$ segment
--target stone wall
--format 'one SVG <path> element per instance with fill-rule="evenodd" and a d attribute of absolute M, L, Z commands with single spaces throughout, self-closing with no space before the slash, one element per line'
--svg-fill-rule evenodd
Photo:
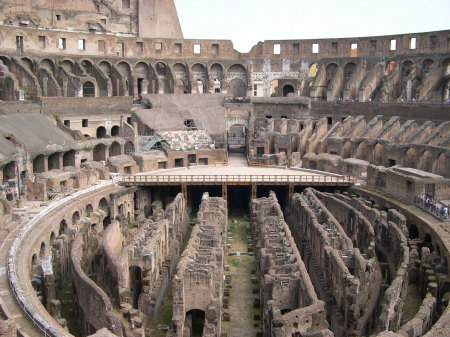
<path fill-rule="evenodd" d="M 173 315 L 171 329 L 167 336 L 176 337 L 190 335 L 193 327 L 193 316 L 197 310 L 203 311 L 205 317 L 202 337 L 219 337 L 221 328 L 221 308 L 223 288 L 223 270 L 224 246 L 226 235 L 227 212 L 226 201 L 220 198 L 210 197 L 206 192 L 202 198 L 202 202 L 197 217 L 197 223 L 193 230 L 188 244 L 177 266 L 177 272 L 173 280 Z"/>
<path fill-rule="evenodd" d="M 283 214 L 273 191 L 268 198 L 253 199 L 251 204 L 252 229 L 255 240 L 257 268 L 257 272 L 261 282 L 260 295 L 263 308 L 263 319 L 265 336 L 292 336 L 298 334 L 314 334 L 314 336 L 327 336 L 332 333 L 328 330 L 328 323 L 326 319 L 325 303 L 318 299 L 315 290 L 288 226 L 283 219 Z"/>

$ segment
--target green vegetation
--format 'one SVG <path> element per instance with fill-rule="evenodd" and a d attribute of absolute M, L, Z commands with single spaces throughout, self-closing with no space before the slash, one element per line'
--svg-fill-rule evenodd
<path fill-rule="evenodd" d="M 3 78 L 3 81 L 5 85 L 11 85 L 12 81 L 12 78 L 9 76 L 7 76 Z"/>

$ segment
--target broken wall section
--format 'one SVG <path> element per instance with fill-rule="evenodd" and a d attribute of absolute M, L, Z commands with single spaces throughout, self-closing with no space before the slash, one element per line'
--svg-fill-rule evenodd
<path fill-rule="evenodd" d="M 261 280 L 260 296 L 263 307 L 263 316 L 265 336 L 295 336 L 306 333 L 316 336 L 330 336 L 334 334 L 328 330 L 328 324 L 326 317 L 325 303 L 319 300 L 290 230 L 283 218 L 283 214 L 275 194 L 271 192 L 269 198 L 252 199 L 251 204 L 252 229 L 255 240 L 257 268 L 257 273 Z"/>

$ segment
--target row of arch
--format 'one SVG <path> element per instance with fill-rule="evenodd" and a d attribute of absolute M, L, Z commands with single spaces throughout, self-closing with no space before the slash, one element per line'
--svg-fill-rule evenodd
<path fill-rule="evenodd" d="M 232 91 L 236 86 L 233 82 L 242 82 L 245 89 L 247 85 L 247 69 L 243 64 L 235 63 L 226 67 L 219 63 L 214 63 L 210 66 L 200 63 L 189 65 L 184 62 L 177 62 L 170 64 L 164 61 L 159 61 L 152 63 L 145 61 L 138 61 L 133 64 L 125 59 L 114 63 L 108 60 L 101 60 L 97 62 L 84 58 L 77 61 L 69 58 L 64 58 L 56 62 L 50 58 L 45 58 L 38 61 L 25 56 L 19 60 L 28 71 L 28 76 L 35 76 L 42 89 L 42 96 L 83 96 L 87 97 L 100 96 L 132 96 L 137 97 L 142 94 L 153 93 L 218 93 L 228 89 Z M 13 61 L 8 56 L 2 55 L 0 59 L 9 70 L 14 73 Z M 67 85 L 66 81 L 73 82 Z"/>

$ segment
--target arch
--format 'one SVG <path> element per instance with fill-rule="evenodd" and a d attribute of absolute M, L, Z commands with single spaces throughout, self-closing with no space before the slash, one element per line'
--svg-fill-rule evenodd
<path fill-rule="evenodd" d="M 206 68 L 205 66 L 199 63 L 195 63 L 191 68 L 192 78 L 193 76 L 194 81 L 196 81 L 197 87 L 196 89 L 198 93 L 204 93 L 208 92 L 208 80 Z"/>
<path fill-rule="evenodd" d="M 173 92 L 171 82 L 172 78 L 172 74 L 170 69 L 166 64 L 162 62 L 158 62 L 155 66 L 155 69 L 158 81 L 158 93 L 162 94 L 165 93 L 171 93 Z"/>
<path fill-rule="evenodd" d="M 32 261 L 31 259 L 32 266 L 36 266 L 38 264 L 37 259 L 37 255 L 35 254 L 32 255 Z"/>
<path fill-rule="evenodd" d="M 408 77 L 411 73 L 413 66 L 413 62 L 409 60 L 406 60 L 402 62 L 401 69 L 401 73 L 403 78 L 404 78 Z"/>
<path fill-rule="evenodd" d="M 350 142 L 346 142 L 343 146 L 341 152 L 341 157 L 344 159 L 350 158 L 351 156 L 351 144 Z"/>
<path fill-rule="evenodd" d="M 433 164 L 432 171 L 433 173 L 447 177 L 450 175 L 449 171 L 447 168 L 447 161 L 448 161 L 446 156 L 445 153 L 440 153 L 437 157 Z"/>
<path fill-rule="evenodd" d="M 347 84 L 351 77 L 356 67 L 356 64 L 353 62 L 348 62 L 344 67 L 344 86 Z"/>
<path fill-rule="evenodd" d="M 35 73 L 35 63 L 30 59 L 26 57 L 22 57 L 21 60 L 23 64 L 30 72 Z"/>
<path fill-rule="evenodd" d="M 409 235 L 409 239 L 413 240 L 414 239 L 419 239 L 419 232 L 418 227 L 414 224 L 412 224 L 408 229 Z"/>
<path fill-rule="evenodd" d="M 391 73 L 393 69 L 394 70 L 396 63 L 395 61 L 392 61 L 388 62 L 388 63 L 386 67 L 386 74 L 388 77 Z"/>
<path fill-rule="evenodd" d="M 94 97 L 96 96 L 95 92 L 95 90 L 96 92 L 94 83 L 90 81 L 86 81 L 83 85 L 82 87 L 83 97 Z"/>
<path fill-rule="evenodd" d="M 133 142 L 129 141 L 127 141 L 124 146 L 124 152 L 126 155 L 130 155 L 135 152 L 135 147 Z"/>
<path fill-rule="evenodd" d="M 407 167 L 415 168 L 417 165 L 417 153 L 415 149 L 413 148 L 409 148 L 403 157 L 402 162 L 402 166 Z"/>
<path fill-rule="evenodd" d="M 134 70 L 134 75 L 137 79 L 137 85 L 138 95 L 146 94 L 150 92 L 150 93 L 154 93 L 152 86 L 152 83 L 151 78 L 153 77 L 154 79 L 154 73 L 151 67 L 146 63 L 142 61 L 135 63 Z"/>
<path fill-rule="evenodd" d="M 191 327 L 191 336 L 203 336 L 203 333 L 205 321 L 205 312 L 202 310 L 197 309 L 193 309 L 186 312 L 185 321 L 185 325 Z"/>
<path fill-rule="evenodd" d="M 74 65 L 73 61 L 69 60 L 70 59 L 65 59 L 65 60 L 60 62 L 60 67 L 66 71 L 68 73 L 73 73 L 74 71 Z"/>
<path fill-rule="evenodd" d="M 427 76 L 429 74 L 434 63 L 434 61 L 430 59 L 425 59 L 422 63 L 422 76 L 423 78 Z"/>
<path fill-rule="evenodd" d="M 213 88 L 213 92 L 215 93 L 219 93 L 222 91 L 223 71 L 223 66 L 217 63 L 214 63 L 210 68 L 209 73 L 209 77 L 211 80 L 211 87 Z"/>
<path fill-rule="evenodd" d="M 357 159 L 366 160 L 367 162 L 368 158 L 368 153 L 367 144 L 363 141 L 358 145 L 356 153 L 356 157 Z"/>
<path fill-rule="evenodd" d="M 326 86 L 328 90 L 328 88 L 331 82 L 338 70 L 338 65 L 334 63 L 331 63 L 327 65 L 326 70 Z"/>
<path fill-rule="evenodd" d="M 179 94 L 186 93 L 190 93 L 189 77 L 189 73 L 187 68 L 184 64 L 178 63 L 177 63 L 173 65 L 174 84 L 175 82 L 174 88 L 174 92 Z"/>
<path fill-rule="evenodd" d="M 114 125 L 111 129 L 111 136 L 115 137 L 119 137 L 120 135 L 120 126 L 116 125 Z"/>
<path fill-rule="evenodd" d="M 295 90 L 293 86 L 289 84 L 287 84 L 283 86 L 283 97 L 287 97 L 290 94 L 295 92 Z"/>
<path fill-rule="evenodd" d="M 79 64 L 84 68 L 85 72 L 91 76 L 93 76 L 93 62 L 91 60 L 87 59 L 82 59 Z"/>
<path fill-rule="evenodd" d="M 318 64 L 316 63 L 314 63 L 310 65 L 308 72 L 308 76 L 310 80 L 312 80 L 316 77 L 318 70 Z"/>
<path fill-rule="evenodd" d="M 382 165 L 383 163 L 383 157 L 384 147 L 382 144 L 378 143 L 374 146 L 373 155 L 373 163 L 376 165 Z"/>
<path fill-rule="evenodd" d="M 63 167 L 71 166 L 75 166 L 75 154 L 76 154 L 75 150 L 71 150 L 65 153 L 64 152 L 63 159 Z"/>
<path fill-rule="evenodd" d="M 49 171 L 52 170 L 60 169 L 60 161 L 59 163 L 60 157 L 60 153 L 54 153 L 48 157 L 48 169 Z"/>
<path fill-rule="evenodd" d="M 93 157 L 94 161 L 105 161 L 106 159 L 106 146 L 103 144 L 99 144 L 95 146 L 93 150 Z"/>
<path fill-rule="evenodd" d="M 64 219 L 62 220 L 61 221 L 59 227 L 59 233 L 58 231 L 59 236 L 64 235 L 62 234 L 67 234 L 68 232 L 68 227 L 67 223 L 65 219 Z M 76 224 L 73 221 L 72 219 L 73 224 Z M 73 216 L 72 217 L 73 219 Z"/>
<path fill-rule="evenodd" d="M 102 222 L 103 228 L 104 229 L 105 229 L 111 224 L 111 220 L 110 216 L 106 216 L 103 220 Z"/>
<path fill-rule="evenodd" d="M 450 75 L 450 58 L 446 58 L 448 59 L 444 59 L 442 63 L 443 70 L 443 74 L 446 75 Z"/>
<path fill-rule="evenodd" d="M 5 165 L 3 169 L 3 180 L 5 181 L 10 179 L 14 179 L 16 175 L 16 163 L 17 162 L 13 161 Z"/>
<path fill-rule="evenodd" d="M 46 256 L 46 246 L 45 242 L 42 242 L 40 246 L 39 256 L 41 260 L 45 258 Z"/>
<path fill-rule="evenodd" d="M 99 68 L 101 69 L 103 73 L 110 77 L 111 75 L 111 64 L 107 61 L 101 61 L 99 64 Z"/>
<path fill-rule="evenodd" d="M 107 202 L 106 198 L 102 198 L 99 202 L 98 208 L 104 210 L 102 211 L 107 211 L 109 207 L 108 204 L 108 200 Z"/>
<path fill-rule="evenodd" d="M 119 143 L 115 141 L 115 142 L 112 143 L 109 148 L 109 155 L 110 157 L 115 156 L 121 155 L 121 147 Z"/>
<path fill-rule="evenodd" d="M 39 155 L 33 160 L 33 173 L 40 173 L 45 172 L 45 158 L 43 154 Z"/>
<path fill-rule="evenodd" d="M 425 150 L 420 158 L 419 165 L 419 169 L 424 171 L 431 172 L 432 156 L 432 154 L 430 150 Z"/>
<path fill-rule="evenodd" d="M 72 226 L 76 225 L 77 223 L 80 219 L 80 215 L 78 211 L 75 211 L 72 215 Z"/>
<path fill-rule="evenodd" d="M 91 216 L 93 212 L 93 208 L 91 204 L 87 204 L 85 208 L 85 215 L 86 217 L 90 217 Z"/>
<path fill-rule="evenodd" d="M 106 135 L 106 128 L 102 126 L 101 126 L 97 128 L 96 135 L 97 138 L 104 138 Z"/>
<path fill-rule="evenodd" d="M 432 239 L 429 233 L 426 233 L 423 240 L 424 246 L 429 248 L 431 253 L 432 251 L 433 253 L 434 248 L 433 244 Z"/>

